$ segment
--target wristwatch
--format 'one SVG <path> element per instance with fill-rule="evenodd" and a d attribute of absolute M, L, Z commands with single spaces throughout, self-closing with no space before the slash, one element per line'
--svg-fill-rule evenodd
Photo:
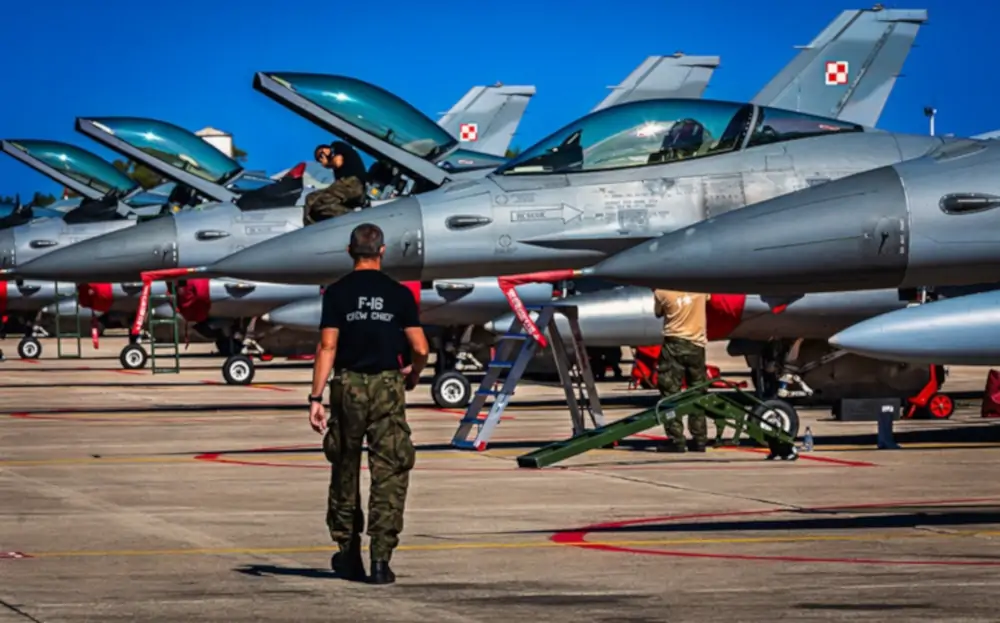
<path fill-rule="evenodd" d="M 323 397 L 322 395 L 317 396 L 311 395 L 309 395 L 308 398 L 309 403 L 322 403 Z"/>

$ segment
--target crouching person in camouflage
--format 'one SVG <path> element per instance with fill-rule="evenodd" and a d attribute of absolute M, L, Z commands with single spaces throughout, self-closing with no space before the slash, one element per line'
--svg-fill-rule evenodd
<path fill-rule="evenodd" d="M 357 152 L 347 143 L 338 141 L 328 145 L 319 145 L 314 152 L 315 159 L 323 166 L 333 171 L 335 179 L 334 183 L 325 188 L 314 191 L 306 197 L 303 218 L 304 225 L 308 226 L 317 222 L 346 214 L 361 206 L 365 196 L 366 170 L 363 162 Z"/>
<path fill-rule="evenodd" d="M 662 344 L 657 369 L 658 376 L 657 383 L 662 398 L 679 392 L 685 380 L 688 387 L 707 381 L 706 366 L 707 324 L 706 303 L 710 295 L 664 290 L 654 290 L 656 316 L 664 319 Z M 707 418 L 703 412 L 688 415 L 688 427 L 692 437 L 693 449 L 698 452 L 705 452 L 707 445 Z M 682 452 L 687 451 L 682 420 L 677 417 L 666 424 L 666 432 L 672 443 L 661 448 L 665 451 Z"/>
<path fill-rule="evenodd" d="M 317 348 L 310 401 L 310 426 L 324 435 L 324 453 L 332 466 L 327 515 L 328 531 L 339 549 L 331 561 L 333 570 L 346 579 L 364 580 L 366 576 L 361 551 L 361 533 L 365 526 L 360 494 L 362 444 L 367 438 L 370 481 L 367 534 L 370 538 L 371 583 L 388 584 L 396 580 L 389 564 L 403 528 L 403 515 L 410 475 L 415 462 L 415 452 L 405 414 L 405 392 L 415 387 L 428 356 L 428 343 L 420 325 L 417 304 L 410 290 L 381 272 L 381 259 L 385 251 L 383 232 L 375 225 L 363 224 L 354 229 L 348 251 L 356 263 L 353 272 L 326 288 L 323 297 L 320 343 Z M 322 392 L 331 372 L 330 418 L 324 423 Z"/>

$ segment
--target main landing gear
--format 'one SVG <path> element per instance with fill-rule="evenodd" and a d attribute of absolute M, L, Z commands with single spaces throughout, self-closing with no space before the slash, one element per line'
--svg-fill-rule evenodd
<path fill-rule="evenodd" d="M 40 324 L 41 311 L 35 317 L 33 321 L 22 321 L 19 319 L 13 322 L 13 327 L 19 330 L 23 330 L 24 333 L 17 346 L 17 353 L 20 358 L 26 360 L 35 360 L 40 358 L 43 348 L 41 343 L 38 338 L 41 337 L 49 337 L 49 333 L 42 328 Z M 0 339 L 5 339 L 9 319 L 5 318 L 0 318 Z"/>
<path fill-rule="evenodd" d="M 471 363 L 475 366 L 483 367 L 471 354 L 462 350 L 464 334 L 472 330 L 468 328 L 447 328 L 441 338 L 440 345 L 437 351 L 435 365 L 435 374 L 432 380 L 431 391 L 432 399 L 438 407 L 446 409 L 463 409 L 469 405 L 473 397 L 473 389 L 470 381 L 466 375 L 457 369 L 460 362 Z"/>

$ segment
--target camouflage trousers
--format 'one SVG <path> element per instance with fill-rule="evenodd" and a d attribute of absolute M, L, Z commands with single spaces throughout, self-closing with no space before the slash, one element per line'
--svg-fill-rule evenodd
<path fill-rule="evenodd" d="M 682 383 L 686 381 L 688 387 L 707 381 L 705 348 L 686 340 L 673 337 L 664 337 L 657 366 L 657 384 L 662 398 L 681 391 Z M 707 418 L 702 412 L 688 415 L 688 428 L 695 443 L 707 444 Z M 678 417 L 665 424 L 666 433 L 676 445 L 684 445 L 683 421 Z"/>
<path fill-rule="evenodd" d="M 364 186 L 358 178 L 353 176 L 338 180 L 329 186 L 315 191 L 306 196 L 303 217 L 304 226 L 308 226 L 317 222 L 342 215 L 353 211 L 353 206 L 359 205 L 364 196 L 365 191 Z"/>
<path fill-rule="evenodd" d="M 371 479 L 368 509 L 368 535 L 370 539 L 371 559 L 388 561 L 399 542 L 398 536 L 403 528 L 403 516 L 409 481 L 409 473 L 415 462 L 415 449 L 411 440 L 411 431 L 405 419 L 405 393 L 404 376 L 398 370 L 374 374 L 344 372 L 331 382 L 330 415 L 327 432 L 323 440 L 324 453 L 332 466 L 328 500 L 327 523 L 332 540 L 346 553 L 353 547 L 360 547 L 360 535 L 364 527 L 364 514 L 361 507 L 360 482 L 362 443 L 367 440 L 368 465 Z"/>

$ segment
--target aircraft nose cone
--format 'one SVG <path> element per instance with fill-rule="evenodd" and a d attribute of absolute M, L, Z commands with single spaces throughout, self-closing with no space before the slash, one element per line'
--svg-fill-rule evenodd
<path fill-rule="evenodd" d="M 286 328 L 299 330 L 318 331 L 321 312 L 321 299 L 317 298 L 288 304 L 275 309 L 268 313 L 266 322 Z"/>
<path fill-rule="evenodd" d="M 139 280 L 141 272 L 177 267 L 177 228 L 172 216 L 163 216 L 143 223 L 91 238 L 48 253 L 24 265 L 18 272 L 27 278 L 38 279 L 58 279 L 72 281 L 126 282 Z"/>
<path fill-rule="evenodd" d="M 909 239 L 908 207 L 900 178 L 894 167 L 884 167 L 811 187 L 720 215 L 660 237 L 606 259 L 595 267 L 592 276 L 635 285 L 697 292 L 783 294 L 895 287 L 902 281 L 907 264 Z"/>
<path fill-rule="evenodd" d="M 419 201 L 414 197 L 407 197 L 388 203 L 326 220 L 268 240 L 226 257 L 209 267 L 210 274 L 250 280 L 283 283 L 326 284 L 339 278 L 353 269 L 353 261 L 347 252 L 352 232 L 359 224 L 370 223 L 377 225 L 383 232 L 386 249 L 382 265 L 383 271 L 399 280 L 420 280 L 424 255 L 422 213 Z"/>
<path fill-rule="evenodd" d="M 0 270 L 11 269 L 15 267 L 15 237 L 12 229 L 0 230 Z"/>

